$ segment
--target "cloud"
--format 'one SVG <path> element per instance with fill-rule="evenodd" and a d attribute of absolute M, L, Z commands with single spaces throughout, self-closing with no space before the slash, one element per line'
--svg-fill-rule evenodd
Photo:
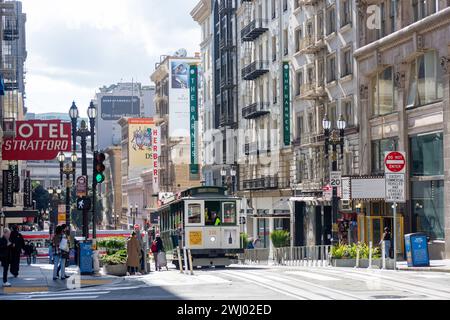
<path fill-rule="evenodd" d="M 186 48 L 191 56 L 199 50 L 200 36 L 200 29 L 189 13 L 199 0 L 63 0 L 23 0 L 23 9 L 27 16 L 27 49 L 28 53 L 27 68 L 27 106 L 30 112 L 49 112 L 71 103 L 73 99 L 80 100 L 79 105 L 88 105 L 90 99 L 94 97 L 96 89 L 104 85 L 133 79 L 146 84 L 150 83 L 149 77 L 161 55 L 174 53 L 178 48 Z"/>

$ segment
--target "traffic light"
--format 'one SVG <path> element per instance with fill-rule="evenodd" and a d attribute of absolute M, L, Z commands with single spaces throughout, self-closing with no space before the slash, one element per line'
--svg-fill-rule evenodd
<path fill-rule="evenodd" d="M 96 184 L 100 184 L 104 182 L 105 178 L 104 174 L 103 173 L 105 169 L 105 165 L 102 163 L 104 162 L 106 158 L 104 153 L 99 152 L 95 152 L 94 155 L 94 183 Z"/>

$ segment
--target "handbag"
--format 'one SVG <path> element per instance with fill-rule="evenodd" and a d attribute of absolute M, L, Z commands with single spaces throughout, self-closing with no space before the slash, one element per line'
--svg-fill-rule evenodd
<path fill-rule="evenodd" d="M 69 248 L 67 238 L 63 237 L 60 242 L 59 247 L 60 250 L 64 252 L 69 252 Z"/>

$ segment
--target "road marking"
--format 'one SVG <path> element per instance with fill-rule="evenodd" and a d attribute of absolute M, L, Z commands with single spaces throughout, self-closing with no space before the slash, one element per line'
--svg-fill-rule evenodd
<path fill-rule="evenodd" d="M 64 300 L 76 300 L 74 299 L 86 300 L 95 299 L 99 297 L 100 296 L 92 295 L 90 296 L 78 296 L 68 297 L 64 297 Z M 39 297 L 38 300 L 62 300 L 62 297 L 55 297 L 43 298 Z M 21 300 L 23 300 L 22 298 Z"/>
<path fill-rule="evenodd" d="M 316 280 L 325 281 L 338 281 L 341 279 L 335 278 L 334 278 L 322 275 L 316 273 L 312 273 L 303 271 L 287 271 L 286 274 L 298 275 L 304 277 Z"/>
<path fill-rule="evenodd" d="M 19 293 L 42 292 L 48 292 L 48 287 L 6 287 L 2 289 L 5 294 L 14 294 Z"/>
<path fill-rule="evenodd" d="M 112 280 L 85 280 L 81 279 L 80 282 L 83 285 L 94 285 L 107 284 L 111 284 L 112 282 Z"/>

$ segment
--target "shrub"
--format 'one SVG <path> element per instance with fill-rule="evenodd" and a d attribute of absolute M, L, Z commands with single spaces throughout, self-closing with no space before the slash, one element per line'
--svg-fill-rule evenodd
<path fill-rule="evenodd" d="M 98 241 L 97 247 L 101 248 L 105 248 L 107 253 L 107 255 L 111 255 L 115 253 L 120 250 L 125 250 L 126 252 L 126 239 L 118 237 L 113 237 L 109 238 L 106 238 L 102 240 Z"/>
<path fill-rule="evenodd" d="M 103 264 L 114 265 L 125 264 L 127 261 L 127 251 L 124 249 L 116 251 L 114 254 L 108 254 L 101 257 L 100 258 L 100 259 Z"/>
<path fill-rule="evenodd" d="M 270 235 L 270 237 L 274 247 L 277 248 L 289 246 L 290 235 L 289 232 L 282 230 L 274 230 Z"/>
<path fill-rule="evenodd" d="M 248 245 L 250 241 L 248 239 L 248 235 L 245 233 L 241 233 L 240 236 L 240 240 L 243 245 L 243 248 L 247 248 Z"/>
<path fill-rule="evenodd" d="M 370 250 L 368 245 L 365 243 L 354 243 L 350 245 L 340 243 L 336 246 L 332 246 L 331 250 L 331 254 L 332 258 L 337 259 L 356 259 L 358 251 L 359 249 L 359 259 L 369 259 L 369 254 Z M 372 247 L 372 259 L 381 259 L 380 247 Z"/>

